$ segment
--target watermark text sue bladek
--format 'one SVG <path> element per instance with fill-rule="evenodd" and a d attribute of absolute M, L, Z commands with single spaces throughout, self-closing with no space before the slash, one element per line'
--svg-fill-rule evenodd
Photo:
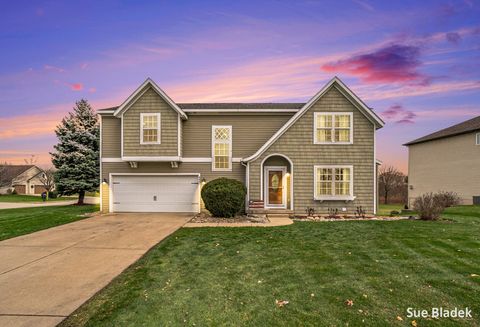
<path fill-rule="evenodd" d="M 472 310 L 467 307 L 463 308 L 458 308 L 448 309 L 441 307 L 435 308 L 435 307 L 428 310 L 426 309 L 420 309 L 408 307 L 407 310 L 407 317 L 410 318 L 464 318 L 469 319 L 467 318 L 472 318 Z"/>

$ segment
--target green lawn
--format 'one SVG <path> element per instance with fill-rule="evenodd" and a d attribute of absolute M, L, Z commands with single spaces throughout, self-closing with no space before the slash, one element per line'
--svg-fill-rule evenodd
<path fill-rule="evenodd" d="M 4 194 L 0 195 L 0 202 L 43 202 L 41 197 L 39 196 L 28 195 L 14 194 Z M 49 199 L 47 200 L 48 202 L 57 201 L 76 200 L 78 198 L 74 197 L 60 197 L 53 199 Z"/>
<path fill-rule="evenodd" d="M 274 228 L 201 228 L 181 229 L 159 244 L 63 322 L 63 326 L 344 326 L 411 326 L 411 319 L 406 318 L 407 307 L 426 309 L 441 306 L 451 309 L 468 306 L 474 312 L 474 320 L 449 319 L 433 320 L 417 318 L 418 326 L 479 326 L 480 304 L 480 277 L 471 274 L 480 275 L 480 207 L 467 206 L 448 209 L 442 221 L 409 221 L 297 222 L 293 225 Z M 274 300 L 289 300 L 289 304 L 279 309 Z M 353 307 L 343 304 L 348 299 L 353 300 Z M 399 315 L 404 321 L 396 320 Z"/>
<path fill-rule="evenodd" d="M 379 204 L 377 215 L 385 216 L 389 216 L 391 211 L 395 210 L 399 212 L 404 208 L 404 204 Z"/>
<path fill-rule="evenodd" d="M 26 234 L 79 220 L 85 218 L 84 214 L 100 210 L 98 206 L 94 205 L 72 206 L 52 206 L 31 208 L 9 209 L 4 209 L 0 210 L 0 240 L 6 239 Z"/>

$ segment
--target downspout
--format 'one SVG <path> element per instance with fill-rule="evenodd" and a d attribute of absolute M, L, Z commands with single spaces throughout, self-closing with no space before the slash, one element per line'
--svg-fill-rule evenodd
<path fill-rule="evenodd" d="M 250 200 L 249 197 L 249 162 L 245 163 L 244 161 L 240 161 L 240 162 L 246 169 L 245 179 L 245 183 L 247 190 L 247 195 L 245 201 L 245 209 L 249 208 L 248 207 L 249 201 Z"/>

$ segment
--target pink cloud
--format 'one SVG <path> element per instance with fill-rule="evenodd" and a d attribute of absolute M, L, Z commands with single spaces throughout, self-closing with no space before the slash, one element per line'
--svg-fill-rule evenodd
<path fill-rule="evenodd" d="M 425 85 L 429 84 L 429 78 L 417 70 L 421 64 L 419 59 L 420 53 L 420 48 L 415 46 L 408 45 L 392 44 L 366 53 L 349 57 L 345 59 L 334 61 L 321 66 L 323 71 L 333 73 L 343 73 L 357 77 L 366 83 L 392 83 L 417 84 Z"/>
<path fill-rule="evenodd" d="M 81 69 L 84 70 L 88 68 L 89 64 L 87 63 L 82 63 L 80 66 Z"/>
<path fill-rule="evenodd" d="M 413 112 L 409 110 L 406 110 L 403 106 L 399 104 L 396 104 L 391 106 L 386 110 L 381 113 L 381 116 L 388 120 L 392 120 L 396 122 L 398 124 L 413 124 L 415 119 L 417 115 Z"/>
<path fill-rule="evenodd" d="M 91 88 L 90 87 L 88 91 L 91 93 L 95 93 L 96 92 L 96 88 L 92 87 Z"/>
<path fill-rule="evenodd" d="M 71 89 L 71 90 L 76 91 L 81 91 L 84 87 L 82 83 L 71 83 L 73 84 L 69 84 L 69 85 Z"/>

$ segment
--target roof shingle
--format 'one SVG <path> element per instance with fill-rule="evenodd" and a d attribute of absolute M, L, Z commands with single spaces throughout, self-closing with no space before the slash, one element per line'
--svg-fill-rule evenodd
<path fill-rule="evenodd" d="M 0 186 L 9 186 L 12 181 L 15 178 L 24 172 L 33 167 L 35 166 L 33 165 L 0 165 Z"/>
<path fill-rule="evenodd" d="M 176 103 L 182 109 L 200 110 L 205 109 L 229 109 L 233 110 L 240 109 L 248 109 L 252 110 L 261 109 L 301 109 L 306 103 Z M 109 108 L 99 109 L 96 111 L 108 111 L 115 110 L 119 107 L 111 107 Z"/>
<path fill-rule="evenodd" d="M 471 119 L 455 125 L 449 127 L 435 132 L 404 144 L 406 146 L 425 142 L 429 141 L 448 137 L 467 133 L 475 131 L 480 129 L 480 116 Z"/>

